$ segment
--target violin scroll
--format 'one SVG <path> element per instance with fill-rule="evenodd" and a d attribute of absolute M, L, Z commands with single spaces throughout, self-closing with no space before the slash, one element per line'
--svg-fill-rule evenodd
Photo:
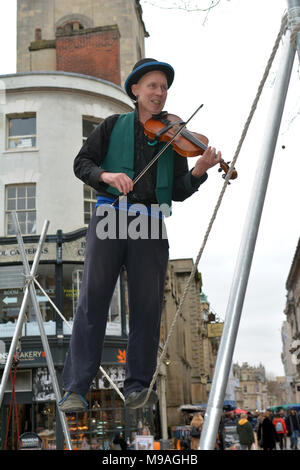
<path fill-rule="evenodd" d="M 224 174 L 222 175 L 223 179 L 225 179 L 230 167 L 229 168 L 230 162 L 226 162 L 222 159 L 220 163 L 220 167 L 218 170 L 219 172 L 224 171 Z M 235 168 L 234 168 L 231 174 L 230 179 L 236 179 L 238 175 L 237 170 L 236 172 Z M 229 181 L 228 184 L 230 184 Z"/>

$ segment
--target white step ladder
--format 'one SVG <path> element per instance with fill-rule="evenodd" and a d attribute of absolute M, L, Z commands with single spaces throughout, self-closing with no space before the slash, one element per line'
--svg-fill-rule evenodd
<path fill-rule="evenodd" d="M 42 250 L 49 224 L 48 220 L 45 221 L 39 241 L 37 250 L 34 259 L 31 270 L 26 255 L 24 245 L 19 224 L 16 213 L 14 211 L 12 214 L 17 239 L 24 268 L 26 281 L 24 295 L 14 333 L 6 362 L 0 386 L 0 407 L 1 407 L 6 387 L 14 357 L 15 356 L 19 341 L 22 334 L 22 329 L 25 317 L 25 311 L 30 296 L 38 324 L 47 364 L 49 371 L 56 400 L 56 404 L 61 400 L 61 396 L 53 361 L 39 306 L 36 292 L 34 284 L 34 280 L 37 270 Z M 72 444 L 68 425 L 65 414 L 57 408 L 62 427 L 67 449 L 72 451 Z"/>

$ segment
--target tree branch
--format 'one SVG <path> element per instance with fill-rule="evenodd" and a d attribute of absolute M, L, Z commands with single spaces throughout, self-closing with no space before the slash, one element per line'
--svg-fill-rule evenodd
<path fill-rule="evenodd" d="M 200 3 L 203 3 L 203 0 L 171 0 L 167 2 L 159 0 L 142 0 L 143 3 L 147 4 L 163 9 L 179 9 L 184 10 L 188 12 L 192 12 L 199 11 L 208 12 L 219 4 L 222 0 L 210 0 L 210 6 L 203 8 L 200 7 Z"/>

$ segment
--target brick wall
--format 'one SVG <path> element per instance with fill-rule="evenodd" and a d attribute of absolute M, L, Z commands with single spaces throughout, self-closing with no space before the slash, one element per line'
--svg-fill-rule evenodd
<path fill-rule="evenodd" d="M 58 33 L 56 39 L 56 52 L 57 70 L 80 73 L 104 79 L 114 83 L 120 86 L 120 59 L 119 36 L 118 27 L 114 25 L 105 27 L 91 28 L 74 32 L 66 33 Z"/>

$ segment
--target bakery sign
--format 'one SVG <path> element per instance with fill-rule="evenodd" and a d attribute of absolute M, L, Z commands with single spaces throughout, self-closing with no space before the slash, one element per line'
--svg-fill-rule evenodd
<path fill-rule="evenodd" d="M 43 363 L 45 360 L 45 352 L 42 350 L 39 349 L 35 350 L 30 350 L 26 351 L 22 350 L 19 354 L 18 357 L 20 361 L 20 363 L 26 363 L 31 362 Z M 8 353 L 4 348 L 0 348 L 0 364 L 5 364 L 8 357 Z M 1 344 L 5 342 L 1 340 Z"/>

